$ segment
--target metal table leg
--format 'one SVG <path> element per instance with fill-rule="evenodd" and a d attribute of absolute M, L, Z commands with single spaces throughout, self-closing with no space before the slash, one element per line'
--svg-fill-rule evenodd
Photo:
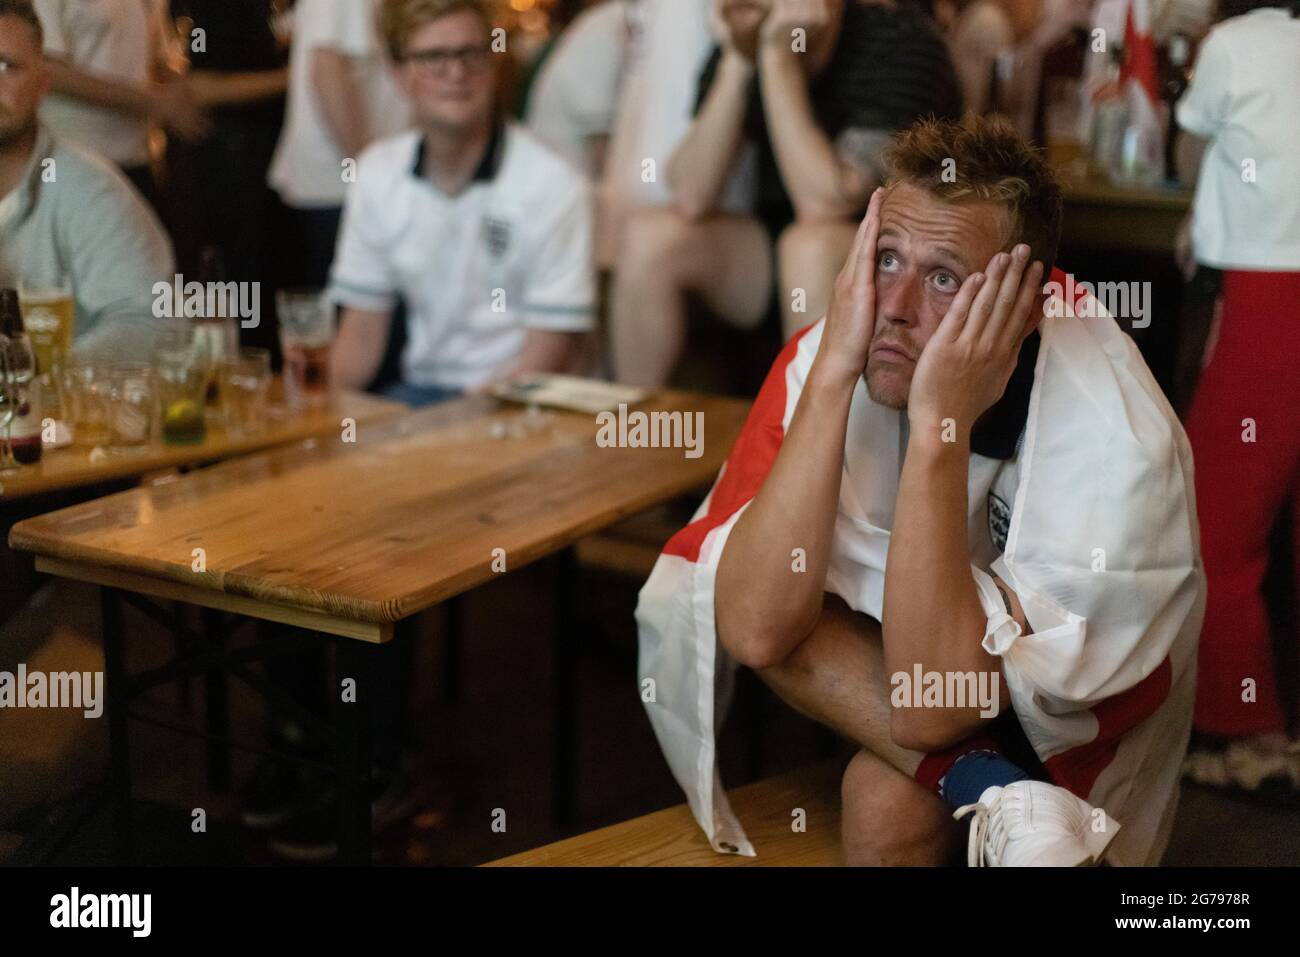
<path fill-rule="evenodd" d="M 229 790 L 230 778 L 229 753 L 224 741 L 229 737 L 226 672 L 219 663 L 204 672 L 207 743 L 207 774 L 209 786 L 214 793 L 223 794 Z M 222 612 L 212 609 L 203 609 L 203 625 L 205 637 L 211 649 L 223 648 L 225 644 L 225 632 Z"/>
<path fill-rule="evenodd" d="M 577 557 L 572 547 L 557 554 L 556 618 L 553 636 L 554 656 L 554 801 L 555 827 L 562 833 L 571 832 L 576 824 L 577 812 L 577 772 L 576 768 L 578 688 L 577 675 L 579 630 L 577 588 Z"/>
<path fill-rule="evenodd" d="M 129 750 L 128 705 L 130 695 L 125 664 L 125 641 L 121 600 L 115 589 L 101 587 L 102 628 L 105 659 L 106 704 L 109 727 L 110 757 L 110 792 L 113 800 L 115 824 L 114 844 L 119 863 L 129 863 L 133 854 L 130 756 Z"/>
<path fill-rule="evenodd" d="M 372 836 L 369 788 L 371 715 L 375 696 L 384 692 L 374 679 L 373 656 L 379 650 L 362 641 L 340 637 L 335 639 L 335 683 L 331 691 L 335 730 L 336 762 L 338 773 L 338 862 L 345 865 L 368 865 L 370 861 Z M 344 700 L 344 682 L 349 679 L 355 682 L 355 700 Z"/>

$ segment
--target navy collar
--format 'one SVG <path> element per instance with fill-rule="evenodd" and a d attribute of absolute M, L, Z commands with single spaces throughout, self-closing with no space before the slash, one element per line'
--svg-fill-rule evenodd
<path fill-rule="evenodd" d="M 471 178 L 471 182 L 488 182 L 494 179 L 500 168 L 505 148 L 505 122 L 496 119 L 493 124 L 491 135 L 486 149 Z M 410 173 L 418 179 L 426 179 L 424 169 L 427 150 L 426 140 L 422 132 L 418 137 L 414 161 Z"/>
<path fill-rule="evenodd" d="M 993 459 L 1006 460 L 1015 456 L 1021 435 L 1025 428 L 1041 338 L 1036 330 L 1026 340 L 1021 348 L 1017 363 L 1002 397 L 982 415 L 972 430 L 971 447 L 974 453 Z"/>

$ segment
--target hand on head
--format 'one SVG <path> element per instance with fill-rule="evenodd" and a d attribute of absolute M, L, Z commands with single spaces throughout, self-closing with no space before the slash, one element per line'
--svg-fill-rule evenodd
<path fill-rule="evenodd" d="M 958 433 L 968 436 L 978 418 L 1000 399 L 1015 368 L 1022 344 L 1041 321 L 1041 293 L 1044 275 L 1043 262 L 1031 261 L 1031 248 L 1021 242 L 1010 252 L 997 252 L 984 272 L 969 275 L 954 299 L 942 322 L 923 350 L 912 378 L 907 410 L 913 427 L 940 428 L 946 419 L 952 421 Z"/>

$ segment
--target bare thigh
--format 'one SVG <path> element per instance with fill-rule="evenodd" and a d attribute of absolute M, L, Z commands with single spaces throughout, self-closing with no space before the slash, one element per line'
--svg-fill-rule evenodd
<path fill-rule="evenodd" d="M 710 311 L 729 324 L 744 328 L 752 328 L 761 322 L 770 303 L 774 278 L 772 268 L 772 243 L 768 232 L 756 218 L 737 214 L 717 214 L 698 221 L 688 222 L 679 249 L 682 272 L 686 287 L 701 297 Z"/>

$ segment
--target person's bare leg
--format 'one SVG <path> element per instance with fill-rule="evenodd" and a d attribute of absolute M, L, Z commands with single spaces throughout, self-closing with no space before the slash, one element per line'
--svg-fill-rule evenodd
<path fill-rule="evenodd" d="M 838 597 L 827 594 L 821 619 L 811 634 L 780 664 L 758 671 L 759 676 L 794 709 L 831 728 L 861 747 L 842 776 L 842 841 L 847 864 L 862 866 L 901 865 L 938 865 L 950 862 L 961 827 L 952 821 L 948 807 L 913 777 L 925 755 L 895 745 L 890 734 L 890 687 L 885 670 L 879 623 L 870 617 L 852 612 Z"/>
<path fill-rule="evenodd" d="M 841 781 L 841 834 L 845 863 L 849 866 L 942 866 L 959 861 L 961 827 L 952 818 L 950 809 L 935 794 L 868 751 L 860 750 L 849 763 Z"/>
<path fill-rule="evenodd" d="M 858 223 L 844 222 L 795 223 L 786 228 L 778 238 L 777 255 L 783 333 L 786 340 L 806 326 L 821 319 L 827 311 L 832 285 L 851 248 Z M 801 302 L 796 302 L 796 291 L 802 291 Z M 796 312 L 795 305 L 803 305 L 802 311 Z"/>
<path fill-rule="evenodd" d="M 827 593 L 822 614 L 816 629 L 779 664 L 757 671 L 760 678 L 798 712 L 829 727 L 862 748 L 872 752 L 905 775 L 913 775 L 925 755 L 899 747 L 892 739 L 890 728 L 890 687 L 885 670 L 880 624 L 869 616 L 855 613 L 838 597 Z"/>
<path fill-rule="evenodd" d="M 748 328 L 760 322 L 769 301 L 772 280 L 771 245 L 766 229 L 753 217 L 723 213 L 692 222 L 668 206 L 639 211 L 626 223 L 623 248 L 616 267 L 611 306 L 611 342 L 614 379 L 628 384 L 652 387 L 665 385 L 684 347 L 686 328 L 685 294 L 700 293 L 709 309 L 731 324 Z"/>

